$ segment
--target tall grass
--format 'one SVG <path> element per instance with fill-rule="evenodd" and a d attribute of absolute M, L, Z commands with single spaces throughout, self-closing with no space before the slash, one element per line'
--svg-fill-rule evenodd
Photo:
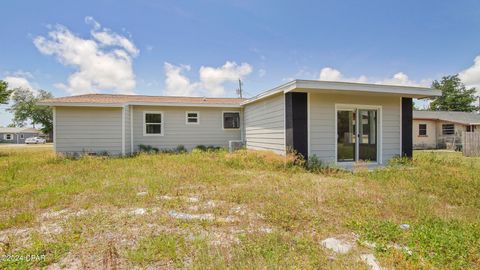
<path fill-rule="evenodd" d="M 401 268 L 475 269 L 480 267 L 480 159 L 462 157 L 459 153 L 417 152 L 411 162 L 397 161 L 382 169 L 350 173 L 334 170 L 310 172 L 290 159 L 266 152 L 239 151 L 232 153 L 221 151 L 195 151 L 191 153 L 141 154 L 137 156 L 121 158 L 87 157 L 72 159 L 56 156 L 49 150 L 0 149 L 0 233 L 23 228 L 32 229 L 39 233 L 40 242 L 8 240 L 11 247 L 8 252 L 34 252 L 43 249 L 45 254 L 58 254 L 42 264 L 27 264 L 26 268 L 43 266 L 60 260 L 66 256 L 101 256 L 103 251 L 98 247 L 108 247 L 111 242 L 119 248 L 119 266 L 132 267 L 165 266 L 195 268 L 353 268 L 364 267 L 353 254 L 329 259 L 331 254 L 320 246 L 320 241 L 326 237 L 356 233 L 362 241 L 376 242 L 378 246 L 375 252 L 383 266 Z M 66 209 L 71 212 L 88 211 L 85 216 L 61 219 L 61 227 L 75 230 L 65 230 L 66 236 L 51 240 L 38 229 L 45 221 L 42 214 Z M 169 210 L 197 213 L 211 212 L 218 217 L 235 216 L 235 222 L 179 221 L 168 217 Z M 124 214 L 134 208 L 146 208 L 152 213 L 140 217 Z M 413 256 L 391 247 L 395 244 L 409 247 Z M 203 205 L 208 201 L 217 202 L 215 207 L 206 209 Z M 400 230 L 399 225 L 405 223 L 412 225 L 409 230 Z M 198 197 L 199 203 L 193 203 L 183 198 Z M 2 268 L 16 268 L 11 263 L 3 262 Z M 175 198 L 171 200 L 159 200 L 164 195 Z M 269 228 L 271 233 L 260 232 L 260 228 Z M 238 209 L 246 213 L 239 214 L 231 209 Z M 146 196 L 138 196 L 138 192 L 146 192 Z"/>

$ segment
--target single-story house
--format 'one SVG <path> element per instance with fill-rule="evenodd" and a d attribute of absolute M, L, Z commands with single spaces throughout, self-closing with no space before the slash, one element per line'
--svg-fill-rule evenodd
<path fill-rule="evenodd" d="M 54 139 L 55 151 L 63 153 L 94 153 L 105 152 L 118 155 L 127 155 L 138 151 L 141 144 L 159 148 L 173 148 L 182 144 L 189 150 L 198 145 L 211 145 L 227 147 L 230 141 L 242 141 L 247 149 L 269 150 L 284 156 L 289 151 L 294 150 L 307 158 L 314 155 L 326 163 L 346 164 L 361 160 L 367 160 L 375 164 L 382 164 L 396 156 L 412 156 L 412 98 L 422 98 L 440 95 L 440 91 L 428 88 L 328 81 L 294 80 L 248 99 L 127 95 L 93 94 L 56 98 L 45 100 L 41 104 L 54 107 Z"/>
<path fill-rule="evenodd" d="M 34 128 L 30 128 L 26 127 L 21 128 L 13 127 L 15 128 L 9 127 L 0 127 L 0 143 L 22 144 L 25 143 L 25 139 L 32 137 L 37 137 L 43 135 L 41 131 Z"/>
<path fill-rule="evenodd" d="M 414 149 L 443 149 L 448 147 L 456 148 L 460 147 L 462 143 L 462 135 L 463 131 L 469 132 L 480 131 L 480 114 L 473 112 L 443 111 L 413 111 L 413 135 Z"/>

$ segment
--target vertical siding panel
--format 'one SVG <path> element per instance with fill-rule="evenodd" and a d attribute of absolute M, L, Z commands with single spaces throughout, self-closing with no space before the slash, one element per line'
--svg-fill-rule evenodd
<path fill-rule="evenodd" d="M 272 151 L 278 154 L 285 155 L 286 151 L 285 144 L 285 101 L 284 94 L 282 93 L 277 95 L 263 99 L 262 100 L 245 105 L 244 109 L 245 125 L 245 139 L 247 148 L 257 150 L 267 150 Z"/>

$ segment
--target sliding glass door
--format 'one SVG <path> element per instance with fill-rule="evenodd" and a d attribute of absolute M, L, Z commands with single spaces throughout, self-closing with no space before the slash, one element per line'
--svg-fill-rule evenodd
<path fill-rule="evenodd" d="M 352 107 L 351 108 L 339 109 L 337 111 L 337 162 L 353 162 L 361 160 L 375 162 L 377 161 L 378 151 L 377 139 L 378 135 L 378 109 L 367 109 Z"/>

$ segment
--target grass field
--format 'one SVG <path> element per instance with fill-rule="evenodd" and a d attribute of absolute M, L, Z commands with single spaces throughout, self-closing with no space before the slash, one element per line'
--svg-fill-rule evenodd
<path fill-rule="evenodd" d="M 382 267 L 401 269 L 480 269 L 480 158 L 463 158 L 459 153 L 437 152 L 416 152 L 412 163 L 396 164 L 375 171 L 310 173 L 301 167 L 285 164 L 283 159 L 268 153 L 240 151 L 232 154 L 224 152 L 146 155 L 126 158 L 85 157 L 77 160 L 56 157 L 49 148 L 0 148 L 0 269 L 59 268 L 138 268 L 281 269 L 286 268 L 369 269 L 358 257 L 364 253 L 374 253 Z M 335 254 L 319 243 L 329 237 L 354 240 L 355 247 L 347 254 Z M 410 224 L 409 230 L 400 229 L 399 224 Z M 27 260 L 28 254 L 42 257 Z"/>

